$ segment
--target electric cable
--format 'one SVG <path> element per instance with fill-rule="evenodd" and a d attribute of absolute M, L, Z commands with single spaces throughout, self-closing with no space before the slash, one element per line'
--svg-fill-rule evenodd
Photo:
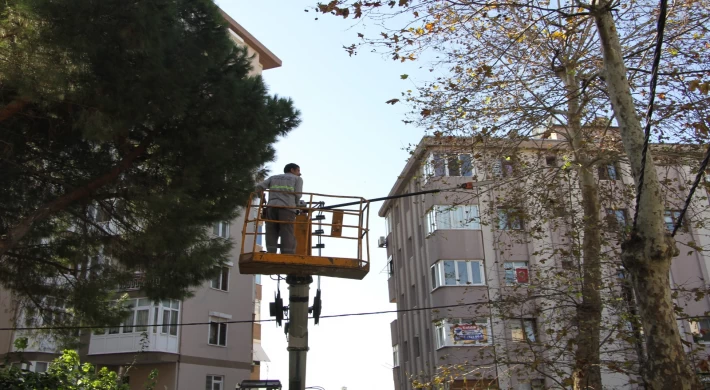
<path fill-rule="evenodd" d="M 674 237 L 676 233 L 682 224 L 683 219 L 688 209 L 693 196 L 695 191 L 699 184 L 707 168 L 710 157 L 710 145 L 709 145 L 704 159 L 701 163 L 700 167 L 693 184 L 686 199 L 684 206 L 677 220 L 671 235 Z"/>
<path fill-rule="evenodd" d="M 642 152 L 641 170 L 640 170 L 633 224 L 633 230 L 635 231 L 637 227 L 637 223 L 639 206 L 643 189 L 648 146 L 650 137 L 651 121 L 654 110 L 655 94 L 658 76 L 658 72 L 662 51 L 662 46 L 667 10 L 667 0 L 660 0 L 660 10 L 657 23 L 657 37 L 651 74 L 649 103 L 648 104 L 646 116 L 646 123 L 644 131 L 644 142 Z"/>
<path fill-rule="evenodd" d="M 90 325 L 76 326 L 60 326 L 38 327 L 12 327 L 0 328 L 0 331 L 17 331 L 40 330 L 61 330 L 84 329 L 119 328 L 126 328 L 145 327 L 145 329 L 166 326 L 184 326 L 209 325 L 213 322 L 192 322 L 188 323 L 168 323 L 148 325 L 117 325 L 113 326 L 109 325 L 89 326 Z M 321 319 L 326 318 L 335 318 L 376 315 L 419 311 L 443 309 L 449 308 L 482 305 L 490 303 L 486 301 L 484 302 L 474 302 L 446 305 L 416 308 L 388 310 L 368 312 L 351 313 L 327 315 L 320 316 Z M 274 322 L 277 319 L 261 319 L 259 320 L 238 320 L 220 321 L 219 324 L 238 324 Z M 311 315 L 308 319 L 314 319 Z"/>

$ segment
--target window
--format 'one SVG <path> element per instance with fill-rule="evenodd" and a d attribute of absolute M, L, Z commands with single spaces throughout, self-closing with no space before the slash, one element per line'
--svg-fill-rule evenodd
<path fill-rule="evenodd" d="M 151 309 L 153 306 L 150 300 L 146 298 L 130 299 L 126 303 L 126 307 L 129 311 L 125 319 L 117 326 L 108 328 L 108 335 L 123 333 L 123 334 L 134 333 L 147 332 L 150 324 L 149 319 Z M 93 332 L 96 335 L 102 335 L 106 333 L 106 330 L 100 329 Z"/>
<path fill-rule="evenodd" d="M 521 261 L 517 262 L 504 262 L 505 278 L 505 286 L 512 286 L 520 284 L 527 284 L 529 281 L 529 270 L 527 261 Z"/>
<path fill-rule="evenodd" d="M 212 345 L 221 346 L 226 346 L 226 342 L 227 324 L 221 321 L 223 320 L 217 318 L 211 317 L 209 322 L 209 333 L 208 344 Z"/>
<path fill-rule="evenodd" d="M 260 285 L 262 284 L 261 279 L 261 274 L 256 274 L 255 277 L 255 284 Z"/>
<path fill-rule="evenodd" d="M 229 222 L 218 222 L 213 225 L 213 234 L 220 237 L 225 238 L 229 238 Z"/>
<path fill-rule="evenodd" d="M 94 221 L 98 223 L 103 223 L 110 222 L 112 216 L 111 213 L 110 208 L 114 208 L 112 207 L 109 208 L 110 204 L 103 203 L 101 204 L 93 205 L 89 207 L 89 213 L 91 217 L 93 217 Z"/>
<path fill-rule="evenodd" d="M 408 343 L 406 340 L 403 345 L 403 348 L 404 362 L 408 362 L 409 360 L 409 354 Z"/>
<path fill-rule="evenodd" d="M 497 177 L 511 177 L 514 173 L 514 162 L 511 157 L 507 157 L 495 162 L 492 167 L 493 175 Z"/>
<path fill-rule="evenodd" d="M 523 227 L 523 217 L 522 210 L 518 208 L 498 208 L 498 228 L 501 230 L 521 230 Z"/>
<path fill-rule="evenodd" d="M 447 346 L 465 346 L 486 345 L 490 344 L 490 326 L 488 320 L 481 320 L 456 318 L 442 320 L 436 324 L 436 329 L 437 349 Z"/>
<path fill-rule="evenodd" d="M 397 344 L 392 347 L 393 349 L 393 365 L 394 367 L 398 367 L 399 365 L 399 349 Z"/>
<path fill-rule="evenodd" d="M 615 163 L 609 163 L 611 164 L 602 165 L 598 167 L 599 180 L 620 180 L 618 165 Z"/>
<path fill-rule="evenodd" d="M 463 153 L 452 153 L 448 154 L 442 153 L 432 153 L 425 167 L 425 174 L 427 178 L 432 177 L 444 177 L 448 176 L 457 177 L 470 177 L 475 175 L 475 169 L 473 163 L 473 159 L 471 154 Z"/>
<path fill-rule="evenodd" d="M 49 296 L 43 299 L 43 308 L 41 312 L 42 324 L 47 326 L 58 325 L 63 325 L 63 323 L 67 318 L 71 316 L 68 311 L 68 306 L 65 300 Z"/>
<path fill-rule="evenodd" d="M 607 224 L 610 229 L 623 229 L 627 224 L 627 214 L 625 209 L 606 209 L 606 214 Z"/>
<path fill-rule="evenodd" d="M 665 210 L 664 214 L 664 218 L 666 229 L 670 232 L 672 232 L 680 217 L 681 211 L 677 210 Z M 687 232 L 687 228 L 684 222 L 679 230 Z"/>
<path fill-rule="evenodd" d="M 206 378 L 206 385 L 205 390 L 224 390 L 224 377 L 222 376 L 208 375 Z"/>
<path fill-rule="evenodd" d="M 417 308 L 418 307 L 416 291 L 416 287 L 415 284 L 412 284 L 410 290 L 410 300 L 413 304 L 413 308 Z"/>
<path fill-rule="evenodd" d="M 435 329 L 436 331 L 436 345 L 437 349 L 446 346 L 446 329 L 444 324 L 442 322 L 442 325 L 437 325 Z"/>
<path fill-rule="evenodd" d="M 43 373 L 47 371 L 48 365 L 50 363 L 46 362 L 35 362 L 34 365 L 34 372 L 39 373 Z"/>
<path fill-rule="evenodd" d="M 691 321 L 690 323 L 691 331 L 694 335 L 697 341 L 703 343 L 710 343 L 710 318 L 701 318 L 696 321 Z"/>
<path fill-rule="evenodd" d="M 571 257 L 566 257 L 561 260 L 561 264 L 563 269 L 573 269 L 575 266 L 575 259 Z"/>
<path fill-rule="evenodd" d="M 464 229 L 481 230 L 480 224 L 479 209 L 477 205 L 466 205 L 452 206 L 436 205 L 427 213 L 428 225 L 428 233 L 431 234 L 435 231 L 441 229 Z"/>
<path fill-rule="evenodd" d="M 478 286 L 485 285 L 484 270 L 483 261 L 477 260 L 440 260 L 431 267 L 432 285 L 432 290 L 442 286 Z"/>
<path fill-rule="evenodd" d="M 228 267 L 222 267 L 219 274 L 215 278 L 211 280 L 210 285 L 211 288 L 220 290 L 224 291 L 228 291 L 229 279 L 229 273 L 230 271 Z"/>
<path fill-rule="evenodd" d="M 430 330 L 428 327 L 426 330 L 426 347 L 429 352 L 432 348 L 431 339 L 431 335 Z"/>
<path fill-rule="evenodd" d="M 388 258 L 387 264 L 388 274 L 388 279 L 392 277 L 394 274 L 394 264 L 393 257 L 391 254 Z"/>
<path fill-rule="evenodd" d="M 518 342 L 522 342 L 526 341 L 531 342 L 535 342 L 537 333 L 536 320 L 528 318 L 524 318 L 522 319 L 514 319 L 510 321 L 511 337 L 512 341 Z"/>
<path fill-rule="evenodd" d="M 163 316 L 162 317 L 162 323 L 161 332 L 162 334 L 177 335 L 177 331 L 178 327 L 177 324 L 179 321 L 179 311 L 180 301 L 176 300 L 164 300 L 161 304 Z"/>
<path fill-rule="evenodd" d="M 421 352 L 420 351 L 420 340 L 418 336 L 417 336 L 415 337 L 414 338 L 414 355 L 415 357 L 419 357 Z"/>

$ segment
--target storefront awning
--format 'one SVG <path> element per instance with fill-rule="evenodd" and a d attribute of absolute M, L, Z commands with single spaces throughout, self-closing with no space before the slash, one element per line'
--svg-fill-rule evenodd
<path fill-rule="evenodd" d="M 270 362 L 270 361 L 267 355 L 262 347 L 260 343 L 254 343 L 253 346 L 253 361 L 266 362 Z"/>

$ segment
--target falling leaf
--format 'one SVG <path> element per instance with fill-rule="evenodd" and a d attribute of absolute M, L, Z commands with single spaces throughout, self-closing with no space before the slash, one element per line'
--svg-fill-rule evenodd
<path fill-rule="evenodd" d="M 408 74 L 404 74 L 400 75 L 400 78 L 403 80 L 408 78 Z"/>
<path fill-rule="evenodd" d="M 400 101 L 398 100 L 400 99 L 392 99 L 387 101 L 384 103 L 393 105 L 395 104 Z"/>
<path fill-rule="evenodd" d="M 360 33 L 359 33 L 356 35 L 360 38 L 364 38 L 364 34 Z"/>

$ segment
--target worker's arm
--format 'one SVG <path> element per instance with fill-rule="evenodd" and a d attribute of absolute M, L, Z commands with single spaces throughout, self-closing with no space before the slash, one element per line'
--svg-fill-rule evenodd
<path fill-rule="evenodd" d="M 259 197 L 263 197 L 263 194 L 264 190 L 269 188 L 271 183 L 270 184 L 271 179 L 270 177 L 265 180 L 261 182 L 256 184 L 255 189 L 256 192 Z"/>
<path fill-rule="evenodd" d="M 295 197 L 295 203 L 297 206 L 302 196 L 301 193 L 303 189 L 303 180 L 301 177 L 297 177 L 294 189 L 294 192 L 296 192 Z"/>

